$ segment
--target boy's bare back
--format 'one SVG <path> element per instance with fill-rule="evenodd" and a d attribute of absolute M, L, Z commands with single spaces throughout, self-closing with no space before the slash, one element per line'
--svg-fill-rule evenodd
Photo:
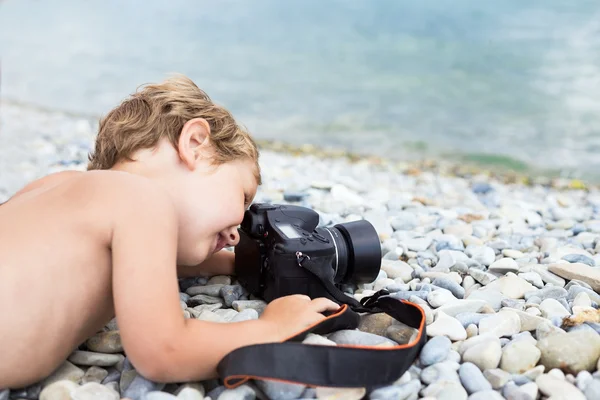
<path fill-rule="evenodd" d="M 208 379 L 216 376 L 216 365 L 227 353 L 241 346 L 283 340 L 325 317 L 322 312 L 339 308 L 333 301 L 298 295 L 284 297 L 269 303 L 259 319 L 225 324 L 184 318 L 180 305 L 177 277 L 233 273 L 233 254 L 220 249 L 236 245 L 239 239 L 237 229 L 260 181 L 257 150 L 249 136 L 237 126 L 227 111 L 215 105 L 189 79 L 181 78 L 149 86 L 109 113 L 101 123 L 95 149 L 86 172 L 69 171 L 51 175 L 31 183 L 0 207 L 0 355 L 0 388 L 20 388 L 41 380 L 49 375 L 82 343 L 104 327 L 109 320 L 116 316 L 124 352 L 139 374 L 154 381 L 179 382 Z"/>
<path fill-rule="evenodd" d="M 94 173 L 66 172 L 51 175 L 34 182 L 0 207 L 0 335 L 0 353 L 6 361 L 0 364 L 0 387 L 5 387 L 8 382 L 16 387 L 44 378 L 58 366 L 57 361 L 65 359 L 80 344 L 101 329 L 114 315 L 111 285 L 111 256 L 109 247 L 115 207 L 119 207 L 118 189 L 124 179 L 119 172 L 99 171 Z M 28 376 L 21 376 L 24 370 L 29 370 Z"/>

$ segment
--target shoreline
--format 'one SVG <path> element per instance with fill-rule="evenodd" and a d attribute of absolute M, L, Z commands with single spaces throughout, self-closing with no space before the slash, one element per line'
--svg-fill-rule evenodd
<path fill-rule="evenodd" d="M 334 159 L 345 159 L 351 162 L 364 162 L 389 168 L 395 172 L 411 175 L 416 175 L 425 172 L 431 172 L 443 176 L 465 178 L 476 176 L 483 176 L 504 184 L 521 184 L 527 186 L 539 185 L 564 190 L 577 190 L 600 189 L 600 181 L 582 178 L 566 178 L 559 172 L 547 171 L 529 167 L 524 171 L 519 171 L 501 164 L 498 160 L 505 157 L 491 155 L 487 156 L 443 156 L 423 155 L 413 159 L 391 158 L 374 154 L 352 152 L 344 148 L 338 148 L 331 146 L 322 146 L 310 143 L 306 144 L 297 144 L 271 139 L 258 138 L 253 136 L 260 150 L 264 150 L 296 156 L 314 155 L 320 158 Z M 32 112 L 86 121 L 94 130 L 101 115 L 64 111 L 14 100 L 0 99 L 0 129 L 2 125 L 2 114 L 5 107 L 21 109 L 25 112 Z M 480 162 L 468 161 L 479 158 Z M 496 160 L 486 162 L 482 159 Z M 0 140 L 2 137 L 2 130 L 0 130 Z M 467 161 L 460 161 L 461 157 Z"/>

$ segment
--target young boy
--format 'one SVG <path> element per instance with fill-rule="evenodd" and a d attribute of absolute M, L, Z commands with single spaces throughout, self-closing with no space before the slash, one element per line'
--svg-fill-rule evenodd
<path fill-rule="evenodd" d="M 0 207 L 0 388 L 20 388 L 39 381 L 52 373 L 79 345 L 99 331 L 116 315 L 125 353 L 137 371 L 148 379 L 161 382 L 179 382 L 216 377 L 216 364 L 229 352 L 244 345 L 280 341 L 323 318 L 322 312 L 337 309 L 338 305 L 324 298 L 312 300 L 302 295 L 289 296 L 272 301 L 258 320 L 224 324 L 184 318 L 179 301 L 177 277 L 233 273 L 233 253 L 221 249 L 238 243 L 237 228 L 261 181 L 257 147 L 249 135 L 237 125 L 228 111 L 216 105 L 190 79 L 176 76 L 160 84 L 145 86 L 113 110 L 101 121 L 95 147 L 86 172 L 68 171 L 49 175 L 26 186 Z"/>

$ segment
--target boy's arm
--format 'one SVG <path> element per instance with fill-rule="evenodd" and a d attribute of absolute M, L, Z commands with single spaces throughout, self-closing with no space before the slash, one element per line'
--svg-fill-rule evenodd
<path fill-rule="evenodd" d="M 203 262 L 195 266 L 177 266 L 177 274 L 179 278 L 202 276 L 227 275 L 234 275 L 235 255 L 232 251 L 222 250 L 214 254 Z"/>
<path fill-rule="evenodd" d="M 324 318 L 321 311 L 338 309 L 336 304 L 326 299 L 311 300 L 306 296 L 290 296 L 278 299 L 269 304 L 259 319 L 234 323 L 218 323 L 184 318 L 179 302 L 176 266 L 177 230 L 175 212 L 168 196 L 154 188 L 129 184 L 119 196 L 119 205 L 113 208 L 117 216 L 113 225 L 111 245 L 113 262 L 113 292 L 116 315 L 125 352 L 135 368 L 143 376 L 154 381 L 167 382 L 179 382 L 191 380 L 204 380 L 216 376 L 216 366 L 223 357 L 234 349 L 247 345 L 280 341 Z"/>

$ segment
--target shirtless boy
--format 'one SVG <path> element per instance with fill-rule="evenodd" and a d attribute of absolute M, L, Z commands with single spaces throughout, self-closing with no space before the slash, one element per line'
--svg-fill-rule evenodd
<path fill-rule="evenodd" d="M 175 77 L 139 90 L 110 112 L 102 121 L 87 172 L 67 171 L 50 175 L 29 184 L 0 207 L 0 388 L 21 388 L 39 381 L 52 373 L 79 345 L 99 331 L 116 315 L 125 353 L 138 373 L 151 380 L 162 382 L 196 381 L 215 377 L 217 363 L 229 352 L 244 345 L 280 341 L 325 317 L 322 312 L 338 309 L 337 304 L 323 298 L 313 300 L 301 295 L 284 297 L 271 302 L 258 320 L 224 324 L 184 318 L 180 305 L 177 277 L 233 273 L 233 253 L 220 249 L 236 245 L 239 239 L 237 228 L 261 181 L 257 148 L 250 136 L 238 126 L 228 111 L 216 105 L 187 77 Z"/>

